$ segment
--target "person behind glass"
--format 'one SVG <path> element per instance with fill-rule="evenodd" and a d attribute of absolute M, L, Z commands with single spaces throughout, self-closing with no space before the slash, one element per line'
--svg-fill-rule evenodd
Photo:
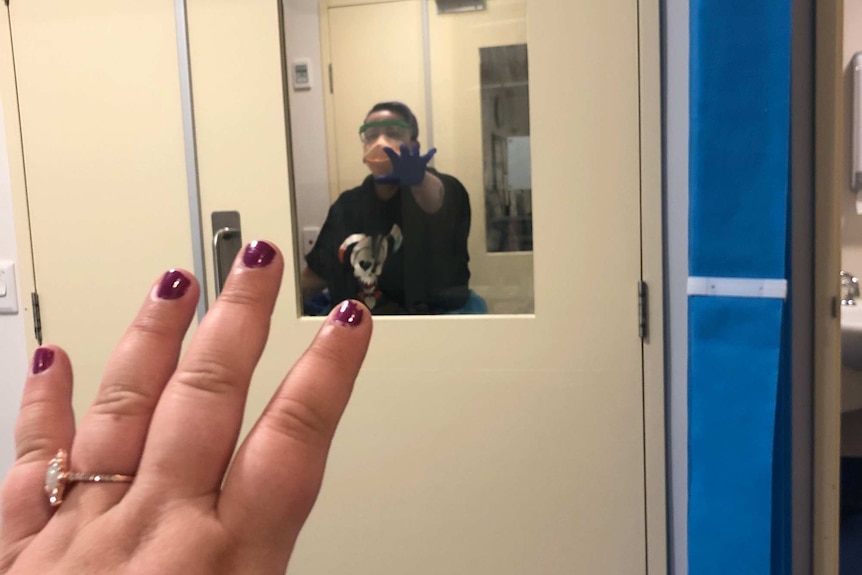
<path fill-rule="evenodd" d="M 410 109 L 400 102 L 382 102 L 373 106 L 359 130 L 363 151 L 363 161 L 371 172 L 359 186 L 344 192 L 331 207 L 315 244 L 306 257 L 307 266 L 301 274 L 301 288 L 306 301 L 328 288 L 332 302 L 355 297 L 377 314 L 420 313 L 442 313 L 462 308 L 470 296 L 467 240 L 469 235 L 471 214 L 468 193 L 457 179 L 427 166 L 437 150 L 432 149 L 423 156 L 420 152 L 418 123 Z"/>

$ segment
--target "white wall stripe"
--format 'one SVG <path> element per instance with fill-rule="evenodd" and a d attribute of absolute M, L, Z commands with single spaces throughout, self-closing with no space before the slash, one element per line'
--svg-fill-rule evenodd
<path fill-rule="evenodd" d="M 787 295 L 787 280 L 781 279 L 739 278 L 695 277 L 688 277 L 687 295 L 739 297 L 754 298 L 763 298 L 786 299 Z"/>

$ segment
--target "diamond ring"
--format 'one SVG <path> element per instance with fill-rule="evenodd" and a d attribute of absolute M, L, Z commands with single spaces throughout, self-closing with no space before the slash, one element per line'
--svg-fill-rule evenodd
<path fill-rule="evenodd" d="M 57 507 L 63 502 L 63 498 L 66 488 L 71 484 L 77 482 L 110 483 L 131 483 L 135 476 L 103 473 L 74 473 L 68 471 L 68 457 L 65 450 L 60 449 L 50 462 L 46 473 L 44 489 L 52 507 Z"/>

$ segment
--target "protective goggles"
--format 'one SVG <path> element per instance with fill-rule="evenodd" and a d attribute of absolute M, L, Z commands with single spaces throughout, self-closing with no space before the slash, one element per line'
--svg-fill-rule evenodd
<path fill-rule="evenodd" d="M 411 127 L 409 123 L 401 120 L 383 120 L 385 121 L 370 122 L 362 125 L 359 130 L 360 138 L 363 144 L 374 143 L 381 135 L 388 139 L 401 141 L 406 143 L 411 141 Z"/>

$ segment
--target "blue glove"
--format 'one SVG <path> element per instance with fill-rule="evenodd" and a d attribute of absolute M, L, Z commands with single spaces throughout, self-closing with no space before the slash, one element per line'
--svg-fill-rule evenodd
<path fill-rule="evenodd" d="M 388 147 L 384 147 L 384 151 L 390 159 L 392 166 L 392 171 L 385 175 L 377 177 L 376 181 L 380 183 L 397 183 L 407 186 L 414 186 L 420 184 L 424 177 L 427 165 L 436 152 L 436 148 L 432 148 L 429 152 L 424 155 L 419 155 L 419 147 L 417 143 L 414 153 L 406 144 L 401 144 L 401 155 L 399 156 L 395 151 Z"/>

